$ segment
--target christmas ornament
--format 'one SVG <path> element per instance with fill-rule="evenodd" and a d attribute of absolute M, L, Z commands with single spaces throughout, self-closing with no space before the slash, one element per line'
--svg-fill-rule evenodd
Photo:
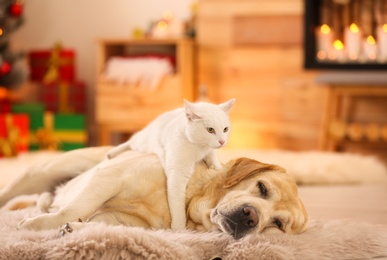
<path fill-rule="evenodd" d="M 0 68 L 0 75 L 3 76 L 10 72 L 11 68 L 11 65 L 7 62 L 3 62 Z"/>
<path fill-rule="evenodd" d="M 16 3 L 11 4 L 9 8 L 9 12 L 12 16 L 16 17 L 20 17 L 22 15 L 23 11 L 23 6 L 22 2 L 18 1 L 14 2 Z"/>

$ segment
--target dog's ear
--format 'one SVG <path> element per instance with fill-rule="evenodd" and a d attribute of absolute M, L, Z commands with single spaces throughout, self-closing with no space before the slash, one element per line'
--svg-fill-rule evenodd
<path fill-rule="evenodd" d="M 273 170 L 278 170 L 284 172 L 284 169 L 278 166 L 269 164 L 262 163 L 252 159 L 246 158 L 238 158 L 234 164 L 227 173 L 226 178 L 223 185 L 223 188 L 229 188 L 239 183 L 243 180 L 255 174 L 266 171 Z"/>

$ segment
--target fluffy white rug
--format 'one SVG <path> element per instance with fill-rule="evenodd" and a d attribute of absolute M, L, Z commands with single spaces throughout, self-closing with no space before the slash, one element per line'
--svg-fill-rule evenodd
<path fill-rule="evenodd" d="M 0 211 L 0 259 L 141 259 L 212 259 L 218 257 L 225 259 L 334 259 L 367 259 L 383 257 L 387 257 L 387 226 L 333 221 L 326 222 L 312 221 L 308 230 L 300 235 L 273 234 L 267 235 L 250 235 L 240 240 L 235 240 L 224 233 L 196 233 L 188 231 L 176 232 L 164 230 L 146 230 L 139 228 L 116 226 L 108 226 L 98 222 L 93 226 L 74 232 L 63 237 L 58 237 L 58 230 L 36 231 L 16 230 L 17 223 L 25 216 L 32 216 L 37 213 L 36 209 L 26 209 L 17 212 Z"/>
<path fill-rule="evenodd" d="M 296 152 L 280 150 L 261 150 L 255 149 L 247 150 L 219 149 L 219 155 L 223 163 L 233 158 L 242 157 L 248 157 L 259 161 L 278 165 L 286 169 L 289 174 L 294 177 L 298 184 L 316 184 L 320 185 L 327 184 L 344 184 L 367 183 L 387 183 L 387 167 L 379 160 L 375 157 L 349 153 L 326 152 L 318 151 L 314 151 Z"/>

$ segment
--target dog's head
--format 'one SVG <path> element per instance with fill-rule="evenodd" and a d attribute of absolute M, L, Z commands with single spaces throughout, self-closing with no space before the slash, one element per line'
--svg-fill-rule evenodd
<path fill-rule="evenodd" d="M 226 192 L 212 211 L 210 215 L 211 222 L 217 226 L 222 231 L 230 234 L 237 239 L 251 233 L 259 233 L 277 230 L 287 233 L 302 233 L 306 228 L 308 216 L 303 204 L 298 196 L 298 190 L 295 181 L 286 173 L 284 169 L 278 166 L 263 163 L 247 158 L 238 158 L 233 164 L 227 173 L 223 186 Z"/>

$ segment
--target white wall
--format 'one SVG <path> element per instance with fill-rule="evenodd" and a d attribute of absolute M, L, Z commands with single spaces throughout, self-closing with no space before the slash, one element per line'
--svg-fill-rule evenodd
<path fill-rule="evenodd" d="M 25 24 L 21 28 L 12 35 L 11 43 L 14 48 L 26 50 L 50 48 L 56 42 L 61 42 L 63 46 L 74 49 L 77 53 L 77 78 L 86 82 L 89 88 L 88 92 L 89 96 L 89 108 L 92 109 L 93 100 L 96 68 L 96 38 L 106 38 L 129 37 L 133 28 L 138 27 L 146 29 L 151 21 L 161 18 L 163 12 L 166 10 L 172 11 L 175 16 L 181 19 L 187 19 L 190 14 L 190 7 L 194 0 L 77 0 L 24 0 L 25 6 L 24 12 Z"/>
<path fill-rule="evenodd" d="M 16 32 L 12 38 L 12 43 L 15 47 L 27 50 L 39 48 L 50 48 L 55 42 L 60 41 L 65 47 L 74 48 L 77 52 L 77 71 L 80 79 L 86 80 L 88 82 L 94 82 L 95 65 L 95 40 L 98 38 L 121 37 L 129 37 L 132 29 L 135 27 L 147 28 L 150 21 L 161 18 L 163 11 L 170 10 L 178 17 L 182 19 L 188 18 L 192 0 L 165 0 L 161 1 L 157 0 L 25 0 L 25 24 Z"/>

